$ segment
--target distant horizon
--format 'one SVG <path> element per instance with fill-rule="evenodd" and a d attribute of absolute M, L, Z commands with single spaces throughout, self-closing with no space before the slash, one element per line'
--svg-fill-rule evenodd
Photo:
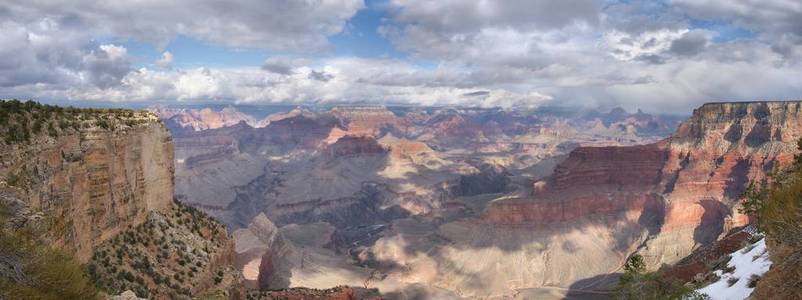
<path fill-rule="evenodd" d="M 694 109 L 710 104 L 736 103 L 787 102 L 802 102 L 800 99 L 745 100 L 727 101 L 715 100 L 700 103 L 697 107 L 692 108 L 685 112 L 655 112 L 642 108 L 628 109 L 621 106 L 593 107 L 576 106 L 570 103 L 546 103 L 533 107 L 489 107 L 458 105 L 426 105 L 402 103 L 340 102 L 306 103 L 244 103 L 213 101 L 203 102 L 158 101 L 150 102 L 142 102 L 138 101 L 132 102 L 93 101 L 18 99 L 20 101 L 32 100 L 40 103 L 61 106 L 70 106 L 86 108 L 120 108 L 141 109 L 156 108 L 160 106 L 165 106 L 169 108 L 189 108 L 196 109 L 211 108 L 219 111 L 223 108 L 231 106 L 237 108 L 283 107 L 287 108 L 308 107 L 313 108 L 330 109 L 336 107 L 372 107 L 405 108 L 446 109 L 450 108 L 474 110 L 506 110 L 510 111 L 521 110 L 530 110 L 534 111 L 559 109 L 564 110 L 573 110 L 578 109 L 582 112 L 594 112 L 604 113 L 619 109 L 632 114 L 640 112 L 654 115 L 675 116 L 679 117 L 690 116 Z M 0 98 L 5 101 L 15 98 Z"/>
<path fill-rule="evenodd" d="M 426 105 L 399 103 L 334 102 L 316 103 L 246 103 L 224 102 L 170 102 L 166 101 L 146 102 L 81 101 L 77 100 L 44 100 L 32 99 L 0 98 L 2 100 L 34 101 L 39 103 L 66 107 L 71 106 L 79 108 L 113 108 L 146 109 L 163 107 L 168 108 L 177 108 L 200 109 L 208 108 L 218 111 L 226 107 L 243 108 L 266 108 L 279 107 L 291 109 L 301 107 L 315 108 L 319 110 L 326 110 L 338 107 L 384 107 L 389 109 L 396 108 L 446 109 L 483 110 L 525 111 L 562 110 L 584 113 L 592 112 L 607 113 L 617 109 L 621 109 L 630 114 L 641 112 L 654 115 L 658 115 L 682 117 L 691 115 L 692 109 L 685 113 L 659 113 L 651 112 L 641 108 L 629 109 L 620 106 L 604 107 L 588 107 L 554 104 L 544 104 L 534 107 L 489 107 L 458 105 Z M 729 102 L 706 102 L 702 104 L 719 103 L 731 103 Z M 776 100 L 781 102 L 798 101 L 796 100 Z M 734 101 L 738 102 L 765 102 L 763 101 Z"/>

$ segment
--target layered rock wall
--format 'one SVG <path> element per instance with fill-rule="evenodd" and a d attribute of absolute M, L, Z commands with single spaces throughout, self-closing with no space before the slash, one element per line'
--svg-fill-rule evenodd
<path fill-rule="evenodd" d="M 173 144 L 168 130 L 153 117 L 149 122 L 114 130 L 95 128 L 85 129 L 80 132 L 55 138 L 42 138 L 31 143 L 2 147 L 0 176 L 26 203 L 32 212 L 40 212 L 44 219 L 47 235 L 55 244 L 74 251 L 79 261 L 84 262 L 89 259 L 95 246 L 119 233 L 126 228 L 143 223 L 146 219 L 149 211 L 160 211 L 168 208 L 173 198 L 173 175 L 174 169 Z"/>
<path fill-rule="evenodd" d="M 534 192 L 531 198 L 500 201 L 490 206 L 481 219 L 488 223 L 513 225 L 530 224 L 544 225 L 562 222 L 571 222 L 584 217 L 593 216 L 614 216 L 631 211 L 638 214 L 645 209 L 649 209 L 648 214 L 661 214 L 659 207 L 660 198 L 653 188 L 659 183 L 661 170 L 669 154 L 664 143 L 643 146 L 579 148 L 572 152 L 566 160 L 555 168 L 554 175 L 548 179 L 534 183 L 533 188 Z"/>
<path fill-rule="evenodd" d="M 790 162 L 796 152 L 796 141 L 802 137 L 802 102 L 746 102 L 742 103 L 716 103 L 706 104 L 695 110 L 693 116 L 679 126 L 675 134 L 663 141 L 650 145 L 622 147 L 580 147 L 573 151 L 566 160 L 556 168 L 553 177 L 533 184 L 534 194 L 529 198 L 498 201 L 490 205 L 478 222 L 499 225 L 544 225 L 567 224 L 581 220 L 604 218 L 616 218 L 636 220 L 648 234 L 648 239 L 631 242 L 638 243 L 646 242 L 640 250 L 653 266 L 674 262 L 687 255 L 696 247 L 710 244 L 730 228 L 747 224 L 749 219 L 738 212 L 738 201 L 750 182 L 758 182 L 765 179 L 767 173 Z"/>

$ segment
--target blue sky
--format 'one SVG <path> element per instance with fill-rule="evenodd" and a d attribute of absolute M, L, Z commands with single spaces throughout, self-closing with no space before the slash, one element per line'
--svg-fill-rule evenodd
<path fill-rule="evenodd" d="M 284 51 L 272 51 L 268 49 L 248 48 L 233 48 L 201 41 L 182 35 L 176 35 L 163 49 L 158 45 L 133 39 L 117 39 L 111 38 L 99 39 L 99 43 L 114 43 L 119 44 L 127 48 L 132 57 L 133 65 L 138 68 L 152 66 L 154 61 L 158 60 L 161 56 L 163 51 L 168 51 L 174 55 L 175 59 L 174 66 L 180 68 L 209 67 L 231 68 L 259 66 L 264 60 L 272 56 L 291 56 L 300 54 Z M 313 58 L 338 57 L 353 57 L 406 59 L 408 55 L 397 50 L 388 39 L 378 32 L 378 28 L 389 19 L 389 3 L 385 0 L 367 0 L 364 8 L 359 10 L 345 23 L 345 28 L 342 32 L 329 36 L 328 40 L 331 44 L 331 49 L 315 54 Z"/>

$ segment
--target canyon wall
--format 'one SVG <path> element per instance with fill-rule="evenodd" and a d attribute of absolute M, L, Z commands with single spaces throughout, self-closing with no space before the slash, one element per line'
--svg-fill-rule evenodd
<path fill-rule="evenodd" d="M 476 222 L 495 225 L 538 226 L 551 226 L 608 218 L 619 218 L 637 222 L 646 236 L 628 242 L 631 247 L 640 244 L 639 250 L 653 267 L 665 264 L 671 264 L 688 255 L 694 248 L 712 243 L 730 228 L 746 225 L 749 217 L 738 213 L 738 203 L 742 194 L 750 183 L 766 179 L 766 174 L 776 167 L 788 164 L 796 151 L 796 142 L 802 135 L 802 102 L 744 102 L 740 103 L 712 103 L 703 105 L 666 140 L 649 145 L 622 147 L 581 147 L 573 151 L 565 161 L 559 164 L 551 178 L 534 183 L 532 197 L 499 201 L 492 204 Z"/>
<path fill-rule="evenodd" d="M 695 110 L 693 116 L 679 127 L 676 133 L 669 139 L 670 155 L 661 173 L 661 183 L 658 188 L 662 193 L 665 202 L 666 215 L 659 233 L 650 239 L 647 245 L 642 251 L 646 260 L 654 265 L 674 262 L 689 254 L 694 247 L 711 243 L 730 228 L 747 224 L 748 217 L 738 212 L 738 204 L 742 194 L 751 182 L 759 182 L 766 179 L 766 174 L 790 163 L 796 151 L 796 142 L 802 135 L 802 102 L 743 102 L 739 103 L 716 103 L 706 104 Z"/>
<path fill-rule="evenodd" d="M 173 198 L 173 175 L 174 167 L 173 146 L 169 131 L 153 116 L 148 114 L 139 124 L 111 129 L 93 127 L 57 137 L 40 137 L 32 143 L 4 145 L 0 149 L 0 177 L 4 182 L 3 188 L 11 190 L 28 206 L 30 217 L 41 216 L 49 239 L 55 244 L 74 251 L 79 261 L 86 262 L 91 256 L 95 246 L 116 235 L 123 229 L 143 223 L 147 218 L 149 211 L 163 210 L 169 207 Z"/>

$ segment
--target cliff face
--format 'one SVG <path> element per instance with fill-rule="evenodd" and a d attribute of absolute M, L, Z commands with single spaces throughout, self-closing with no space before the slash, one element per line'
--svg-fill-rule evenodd
<path fill-rule="evenodd" d="M 529 224 L 551 225 L 590 219 L 609 218 L 636 221 L 648 236 L 631 242 L 633 245 L 646 241 L 645 247 L 640 250 L 652 265 L 672 263 L 689 254 L 694 247 L 712 243 L 729 228 L 748 224 L 748 218 L 738 213 L 737 207 L 740 196 L 751 182 L 763 180 L 774 167 L 788 164 L 796 151 L 796 140 L 802 137 L 802 102 L 751 102 L 747 103 L 710 103 L 696 109 L 690 119 L 679 126 L 675 134 L 663 141 L 650 145 L 623 147 L 581 147 L 573 151 L 566 160 L 557 167 L 552 177 L 534 184 L 531 198 L 495 202 L 487 210 L 479 221 L 494 224 L 517 225 Z"/>
<path fill-rule="evenodd" d="M 661 173 L 662 179 L 658 188 L 662 190 L 666 203 L 666 215 L 661 228 L 661 234 L 653 238 L 644 253 L 652 263 L 673 262 L 689 253 L 695 245 L 711 243 L 729 228 L 748 224 L 748 218 L 738 212 L 738 201 L 750 182 L 758 182 L 766 178 L 766 173 L 790 163 L 796 151 L 796 142 L 802 135 L 802 102 L 751 102 L 747 103 L 717 103 L 707 104 L 694 111 L 693 116 L 679 127 L 677 131 L 670 139 L 670 155 Z"/>
<path fill-rule="evenodd" d="M 150 114 L 148 121 L 135 125 L 111 130 L 94 127 L 54 138 L 43 138 L 28 144 L 7 145 L 2 148 L 0 174 L 26 203 L 31 211 L 40 212 L 44 216 L 48 234 L 55 244 L 74 251 L 79 261 L 85 262 L 90 258 L 93 247 L 114 236 L 129 226 L 135 226 L 145 221 L 149 211 L 167 209 L 173 199 L 173 145 L 168 131 Z"/>
<path fill-rule="evenodd" d="M 661 170 L 669 154 L 665 143 L 642 145 L 644 146 L 579 148 L 573 151 L 565 161 L 556 167 L 553 176 L 545 180 L 534 183 L 532 198 L 500 202 L 489 207 L 482 220 L 494 224 L 520 225 L 525 224 L 544 225 L 571 221 L 590 216 L 614 216 L 633 212 L 637 218 L 643 213 L 644 223 L 662 214 L 659 202 L 659 194 L 655 192 L 653 187 L 659 183 Z"/>

